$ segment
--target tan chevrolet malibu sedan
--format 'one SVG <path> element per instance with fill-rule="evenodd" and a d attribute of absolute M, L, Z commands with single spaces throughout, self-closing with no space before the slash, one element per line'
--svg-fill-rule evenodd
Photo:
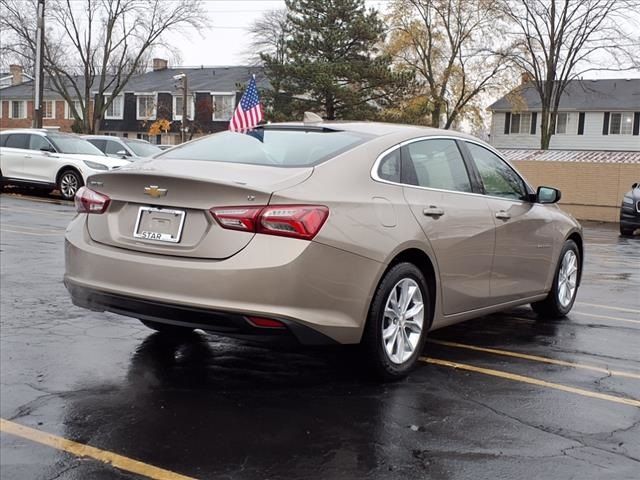
<path fill-rule="evenodd" d="M 475 138 L 450 131 L 408 126 L 371 123 L 295 124 L 271 124 L 247 133 L 224 132 L 210 135 L 114 171 L 93 175 L 75 197 L 79 214 L 66 230 L 66 284 L 75 304 L 95 311 L 108 311 L 140 319 L 147 327 L 172 334 L 198 329 L 229 336 L 268 340 L 290 339 L 306 345 L 362 343 L 369 366 L 387 380 L 405 375 L 420 357 L 428 330 L 528 303 L 543 317 L 563 317 L 574 303 L 584 257 L 581 225 L 555 205 L 561 192 L 545 186 L 534 190 L 493 148 Z"/>

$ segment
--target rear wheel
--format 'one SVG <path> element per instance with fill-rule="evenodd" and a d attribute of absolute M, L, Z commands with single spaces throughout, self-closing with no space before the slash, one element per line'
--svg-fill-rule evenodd
<path fill-rule="evenodd" d="M 162 323 L 154 321 L 144 320 L 140 319 L 141 323 L 147 327 L 162 333 L 170 334 L 175 335 L 188 335 L 192 333 L 194 329 L 187 327 L 169 324 Z"/>
<path fill-rule="evenodd" d="M 530 304 L 534 311 L 540 315 L 550 318 L 560 318 L 565 316 L 572 309 L 576 296 L 580 274 L 580 253 L 575 242 L 571 240 L 567 240 L 564 245 L 559 258 L 560 258 L 554 278 L 552 289 L 544 300 Z"/>
<path fill-rule="evenodd" d="M 373 298 L 363 338 L 363 345 L 369 365 L 373 367 L 376 374 L 386 380 L 392 380 L 404 377 L 416 364 L 423 348 L 430 322 L 429 294 L 426 281 L 421 271 L 414 264 L 403 262 L 392 267 L 382 279 Z"/>
<path fill-rule="evenodd" d="M 620 234 L 623 236 L 632 236 L 635 230 L 634 228 L 625 227 L 621 225 L 620 226 Z"/>
<path fill-rule="evenodd" d="M 72 170 L 65 170 L 60 174 L 58 182 L 58 189 L 65 200 L 73 200 L 78 189 L 83 186 L 83 181 L 80 175 L 76 171 Z"/>

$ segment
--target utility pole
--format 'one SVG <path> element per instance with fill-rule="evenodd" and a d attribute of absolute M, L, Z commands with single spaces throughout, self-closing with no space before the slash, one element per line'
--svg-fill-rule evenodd
<path fill-rule="evenodd" d="M 188 87 L 188 83 L 187 74 L 182 74 L 184 75 L 182 79 L 183 83 L 183 101 L 182 124 L 182 133 L 181 142 L 184 143 L 186 138 L 187 111 Z"/>
<path fill-rule="evenodd" d="M 33 126 L 36 128 L 42 128 L 43 124 L 43 88 L 44 76 L 43 61 L 44 39 L 44 16 L 45 0 L 38 0 L 37 9 L 37 21 L 36 44 L 35 75 L 35 87 L 34 110 Z"/>

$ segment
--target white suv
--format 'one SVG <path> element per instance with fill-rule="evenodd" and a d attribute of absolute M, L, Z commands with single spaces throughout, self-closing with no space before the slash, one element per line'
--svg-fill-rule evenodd
<path fill-rule="evenodd" d="M 40 129 L 13 129 L 0 132 L 0 173 L 2 184 L 22 184 L 52 190 L 57 188 L 64 199 L 73 199 L 77 190 L 86 183 L 88 176 L 116 168 L 131 163 L 127 160 L 110 158 L 90 143 L 78 136 Z"/>

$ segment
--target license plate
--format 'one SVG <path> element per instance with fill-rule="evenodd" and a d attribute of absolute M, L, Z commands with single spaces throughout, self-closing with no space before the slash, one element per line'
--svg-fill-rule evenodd
<path fill-rule="evenodd" d="M 185 211 L 142 206 L 139 209 L 137 220 L 134 228 L 133 237 L 138 238 L 163 242 L 178 243 L 180 240 L 184 224 L 185 216 Z"/>

